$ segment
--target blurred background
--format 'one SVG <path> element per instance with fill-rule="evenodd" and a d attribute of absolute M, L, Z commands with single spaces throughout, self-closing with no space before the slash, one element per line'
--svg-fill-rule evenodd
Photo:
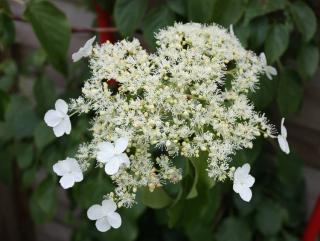
<path fill-rule="evenodd" d="M 320 2 L 316 0 L 305 1 L 271 0 L 77 0 L 0 0 L 0 240 L 7 241 L 85 241 L 89 240 L 146 241 L 248 241 L 253 240 L 274 241 L 279 240 L 292 241 L 299 240 L 312 241 L 320 227 L 320 217 L 315 210 L 320 193 L 320 74 L 318 70 L 319 62 L 319 36 Z M 53 106 L 57 98 L 67 99 L 79 95 L 84 81 L 90 76 L 86 61 L 71 63 L 71 54 L 79 49 L 87 39 L 96 34 L 100 43 L 135 37 L 141 41 L 143 46 L 151 52 L 156 48 L 153 35 L 158 29 L 177 22 L 217 23 L 227 28 L 232 24 L 235 33 L 245 48 L 253 50 L 257 53 L 265 52 L 269 64 L 277 68 L 278 76 L 272 80 L 262 77 L 259 90 L 248 95 L 257 109 L 264 111 L 276 126 L 280 126 L 280 117 L 285 116 L 291 153 L 287 156 L 265 140 L 257 140 L 253 149 L 241 151 L 234 156 L 235 165 L 245 161 L 251 163 L 257 180 L 253 190 L 254 198 L 248 205 L 232 193 L 232 184 L 228 182 L 217 184 L 211 189 L 199 189 L 199 195 L 192 199 L 179 198 L 175 192 L 168 192 L 175 201 L 163 206 L 159 197 L 154 200 L 141 200 L 133 209 L 120 211 L 124 221 L 121 228 L 103 234 L 96 231 L 93 223 L 86 218 L 86 210 L 90 205 L 101 201 L 101 197 L 109 191 L 113 184 L 99 169 L 87 174 L 84 181 L 67 191 L 60 188 L 57 178 L 52 171 L 52 165 L 75 152 L 79 143 L 91 139 L 87 129 L 89 116 L 81 116 L 72 120 L 73 130 L 70 135 L 57 139 L 43 121 L 44 113 Z"/>

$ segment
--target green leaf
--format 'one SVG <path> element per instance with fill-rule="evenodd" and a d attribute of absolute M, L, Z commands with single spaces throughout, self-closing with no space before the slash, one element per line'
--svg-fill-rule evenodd
<path fill-rule="evenodd" d="M 190 21 L 202 23 L 207 23 L 211 21 L 212 21 L 213 15 L 213 11 L 216 0 L 186 0 L 187 8 L 188 20 Z"/>
<path fill-rule="evenodd" d="M 53 178 L 50 177 L 46 179 L 37 187 L 36 191 L 35 189 L 34 197 L 37 199 L 35 200 L 41 209 L 47 213 L 53 212 L 52 211 L 52 209 L 54 209 L 56 205 L 55 201 L 56 195 L 56 184 Z"/>
<path fill-rule="evenodd" d="M 39 149 L 37 155 L 39 155 L 39 160 L 41 162 L 41 166 L 46 168 L 48 172 L 55 175 L 52 168 L 55 163 L 59 160 L 61 160 L 65 159 L 66 155 L 65 151 L 65 145 L 63 144 L 61 144 L 61 148 L 59 145 L 51 145 L 44 149 L 40 156 L 39 154 Z"/>
<path fill-rule="evenodd" d="M 296 72 L 288 70 L 284 70 L 286 71 L 281 72 L 279 78 L 280 78 L 277 97 L 277 101 L 279 110 L 280 110 L 281 116 L 286 117 L 288 117 L 297 112 L 300 108 L 303 97 L 303 86 Z"/>
<path fill-rule="evenodd" d="M 184 0 L 167 0 L 167 4 L 170 9 L 176 13 L 181 14 L 179 15 L 185 16 L 187 13 L 186 5 Z"/>
<path fill-rule="evenodd" d="M 72 196 L 79 206 L 86 209 L 90 207 L 93 203 L 100 203 L 102 200 L 103 195 L 114 190 L 109 178 L 105 175 L 104 171 L 100 169 L 96 170 L 91 170 L 89 175 L 85 180 L 81 182 L 81 185 L 75 185 L 72 189 Z"/>
<path fill-rule="evenodd" d="M 216 240 L 219 241 L 250 241 L 252 236 L 252 229 L 249 227 L 247 222 L 241 219 L 238 219 L 234 217 L 229 217 L 225 219 L 224 219 L 222 223 L 219 227 L 216 236 Z"/>
<path fill-rule="evenodd" d="M 12 181 L 12 156 L 5 146 L 2 146 L 0 145 L 1 150 L 0 155 L 0 182 L 1 182 L 7 185 L 10 185 Z"/>
<path fill-rule="evenodd" d="M 44 66 L 47 60 L 47 57 L 45 51 L 42 49 L 37 49 L 37 50 L 33 52 L 24 59 L 22 68 L 24 69 L 21 69 L 27 73 L 30 73 L 34 75 L 36 73 L 42 74 Z"/>
<path fill-rule="evenodd" d="M 281 229 L 283 223 L 284 213 L 285 211 L 278 204 L 273 202 L 269 200 L 267 200 L 260 204 L 258 208 L 258 211 L 255 216 L 255 222 L 259 231 L 265 236 L 269 236 L 277 234 Z"/>
<path fill-rule="evenodd" d="M 150 192 L 147 188 L 143 188 L 141 191 L 141 202 L 148 207 L 155 208 L 153 209 L 158 209 L 163 208 L 167 206 L 171 203 L 172 203 L 172 198 L 161 188 L 157 188 L 152 192 Z"/>
<path fill-rule="evenodd" d="M 289 40 L 289 33 L 288 29 L 285 25 L 281 24 L 276 24 L 271 27 L 271 28 L 267 36 L 267 38 L 265 44 L 265 52 L 269 63 L 272 64 L 282 56 L 287 49 L 288 48 Z"/>
<path fill-rule="evenodd" d="M 244 25 L 235 25 L 234 27 L 234 31 L 236 36 L 239 40 L 244 48 L 248 46 L 248 40 L 250 36 L 251 32 L 251 29 Z"/>
<path fill-rule="evenodd" d="M 255 49 L 259 49 L 264 43 L 266 39 L 270 27 L 267 16 L 262 18 L 259 18 L 251 22 L 250 25 L 251 32 L 255 34 L 251 34 L 250 39 L 250 46 Z"/>
<path fill-rule="evenodd" d="M 251 149 L 249 148 L 244 149 L 237 151 L 234 157 L 233 158 L 232 165 L 236 167 L 242 166 L 242 165 L 246 163 L 253 164 L 260 154 L 262 150 L 263 142 L 262 138 L 258 138 L 253 142 L 253 146 Z"/>
<path fill-rule="evenodd" d="M 114 17 L 116 26 L 119 30 L 124 36 L 131 36 L 139 25 L 145 13 L 147 8 L 148 2 L 147 0 L 116 0 L 116 2 L 114 6 Z"/>
<path fill-rule="evenodd" d="M 297 58 L 299 71 L 304 78 L 309 78 L 313 77 L 317 70 L 319 65 L 319 48 L 314 45 L 309 44 L 307 45 L 302 45 L 300 50 L 298 54 L 298 60 Z"/>
<path fill-rule="evenodd" d="M 27 2 L 26 9 L 24 13 L 25 18 L 30 22 L 36 35 L 47 55 L 49 60 L 56 69 L 65 74 L 67 71 L 66 57 L 69 45 L 71 33 L 71 28 L 64 13 L 56 7 L 51 3 L 45 0 L 31 0 Z"/>
<path fill-rule="evenodd" d="M 24 188 L 31 186 L 32 183 L 35 179 L 36 174 L 37 170 L 35 166 L 34 167 L 30 167 L 29 169 L 23 171 L 22 176 L 22 184 Z"/>
<path fill-rule="evenodd" d="M 187 199 L 191 199 L 197 197 L 198 195 L 198 189 L 205 188 L 211 188 L 213 185 L 213 180 L 208 177 L 207 168 L 208 164 L 207 166 L 208 153 L 206 152 L 201 152 L 198 158 L 191 158 L 190 161 L 192 164 L 194 168 L 193 182 L 191 188 L 188 192 L 187 196 L 186 197 Z"/>
<path fill-rule="evenodd" d="M 245 8 L 245 5 L 243 0 L 225 0 L 221 1 L 215 1 L 214 9 L 213 14 L 213 20 L 218 23 L 228 28 L 230 24 L 234 24 L 238 22 L 242 16 L 244 12 Z"/>
<path fill-rule="evenodd" d="M 186 234 L 188 237 L 190 241 L 214 241 L 212 230 L 212 227 L 203 225 L 197 225 L 190 228 L 186 228 Z"/>
<path fill-rule="evenodd" d="M 284 241 L 298 241 L 301 239 L 297 237 L 296 237 L 289 233 L 285 232 L 284 235 Z"/>
<path fill-rule="evenodd" d="M 9 141 L 12 137 L 13 139 L 13 134 L 11 129 L 9 128 L 11 128 L 7 122 L 0 122 L 0 140 L 3 142 L 5 142 Z"/>
<path fill-rule="evenodd" d="M 294 188 L 294 187 L 299 185 L 299 184 L 303 178 L 303 161 L 295 152 L 291 151 L 289 155 L 286 154 L 279 150 L 277 154 L 278 166 L 277 170 L 278 174 L 278 177 L 280 180 L 285 186 Z"/>
<path fill-rule="evenodd" d="M 275 98 L 277 93 L 278 77 L 273 77 L 272 80 L 268 79 L 265 75 L 260 77 L 260 80 L 258 84 L 259 89 L 249 93 L 249 99 L 254 103 L 254 107 L 258 110 L 263 110 L 271 104 Z"/>
<path fill-rule="evenodd" d="M 6 13 L 10 13 L 10 8 L 7 0 L 0 0 L 0 10 L 2 10 L 6 12 Z"/>
<path fill-rule="evenodd" d="M 0 120 L 4 120 L 4 114 L 6 111 L 10 98 L 8 94 L 0 89 Z"/>
<path fill-rule="evenodd" d="M 305 2 L 301 1 L 297 1 L 290 4 L 290 9 L 294 22 L 304 39 L 307 41 L 311 40 L 314 35 L 316 31 L 317 25 L 317 20 L 315 15 L 313 11 Z"/>
<path fill-rule="evenodd" d="M 251 21 L 250 20 L 259 16 L 265 15 L 267 14 L 275 11 L 284 9 L 286 4 L 286 0 L 270 0 L 264 1 L 250 0 L 250 2 L 246 8 L 245 18 L 244 23 L 247 24 Z"/>
<path fill-rule="evenodd" d="M 138 202 L 139 203 L 136 203 L 133 207 L 126 209 L 123 210 L 124 215 L 128 216 L 130 219 L 131 220 L 137 220 L 146 210 L 147 209 L 142 203 Z"/>
<path fill-rule="evenodd" d="M 173 204 L 168 210 L 168 224 L 171 228 L 178 224 L 186 229 L 192 229 L 194 230 L 188 233 L 189 236 L 193 236 L 197 233 L 201 231 L 201 227 L 198 225 L 207 226 L 211 226 L 216 213 L 220 206 L 221 202 L 221 192 L 218 184 L 210 189 L 203 187 L 198 189 L 198 196 L 192 199 L 186 199 L 189 189 L 192 180 L 189 180 L 188 177 L 183 179 L 182 186 L 183 186 L 182 193 L 178 196 Z M 197 221 L 201 219 L 201 222 Z"/>
<path fill-rule="evenodd" d="M 43 115 L 46 111 L 52 107 L 56 99 L 55 87 L 53 81 L 50 79 L 43 77 L 37 79 L 33 87 L 33 92 L 37 103 L 37 107 L 41 115 Z"/>
<path fill-rule="evenodd" d="M 34 138 L 35 144 L 39 152 L 41 152 L 44 148 L 55 140 L 55 137 L 51 128 L 48 127 L 44 122 L 40 122 L 38 126 L 36 128 L 34 132 Z"/>
<path fill-rule="evenodd" d="M 1 11 L 0 12 L 0 48 L 3 49 L 14 42 L 15 36 L 15 30 L 13 22 L 11 19 L 5 12 Z"/>
<path fill-rule="evenodd" d="M 233 200 L 236 208 L 241 216 L 246 216 L 252 213 L 258 208 L 260 203 L 262 199 L 260 193 L 255 190 L 251 200 L 248 202 L 243 201 L 238 194 L 234 193 L 233 194 Z"/>
<path fill-rule="evenodd" d="M 137 240 L 138 232 L 137 222 L 129 220 L 127 217 L 123 217 L 123 223 L 119 229 L 112 229 L 107 232 L 102 234 L 102 236 L 103 238 L 99 240 L 105 240 L 124 241 L 132 241 Z"/>
<path fill-rule="evenodd" d="M 36 223 L 42 223 L 52 218 L 55 212 L 57 206 L 56 193 L 56 184 L 54 180 L 55 179 L 50 176 L 45 179 L 45 180 L 41 182 L 32 195 L 29 203 L 30 207 L 31 214 Z"/>
<path fill-rule="evenodd" d="M 33 135 L 33 132 L 38 123 L 38 119 L 31 106 L 31 103 L 23 97 L 14 95 L 15 96 L 12 96 L 6 113 L 5 118 L 7 126 L 10 130 L 16 139 L 20 139 L 25 137 L 29 137 Z"/>
<path fill-rule="evenodd" d="M 144 38 L 151 48 L 155 48 L 155 40 L 154 36 L 155 34 L 159 29 L 172 24 L 174 23 L 174 14 L 168 7 L 164 6 L 162 6 L 162 7 L 154 9 L 145 17 L 143 25 L 143 30 Z"/>
<path fill-rule="evenodd" d="M 34 157 L 34 153 L 32 144 L 21 144 L 17 149 L 17 162 L 20 168 L 24 169 L 30 166 L 32 162 Z"/>
<path fill-rule="evenodd" d="M 17 76 L 17 72 L 18 72 L 16 64 L 12 59 L 8 59 L 0 63 L 0 70 L 1 74 L 0 81 L 0 89 L 4 90 L 5 91 L 9 91 L 13 84 Z"/>

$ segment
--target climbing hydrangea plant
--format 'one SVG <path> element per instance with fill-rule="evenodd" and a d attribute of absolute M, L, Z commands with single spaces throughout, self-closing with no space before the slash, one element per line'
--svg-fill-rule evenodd
<path fill-rule="evenodd" d="M 262 52 L 259 57 L 253 52 L 244 49 L 233 32 L 216 25 L 203 25 L 194 23 L 182 24 L 177 23 L 160 31 L 156 34 L 158 48 L 154 54 L 148 54 L 141 46 L 138 40 L 123 40 L 114 44 L 108 42 L 100 45 L 93 45 L 94 38 L 90 39 L 76 54 L 76 61 L 89 56 L 89 66 L 91 70 L 91 76 L 84 84 L 81 96 L 70 101 L 68 106 L 61 100 L 57 101 L 56 110 L 50 110 L 46 113 L 45 120 L 57 136 L 70 132 L 69 117 L 74 114 L 90 113 L 94 114 L 91 123 L 92 138 L 90 142 L 81 144 L 74 159 L 67 158 L 54 166 L 54 171 L 62 177 L 60 183 L 67 189 L 82 180 L 82 174 L 92 165 L 105 169 L 106 175 L 110 175 L 115 186 L 114 190 L 105 196 L 102 205 L 93 205 L 88 212 L 88 217 L 96 222 L 97 230 L 106 231 L 112 227 L 117 228 L 121 225 L 121 216 L 115 212 L 117 206 L 130 208 L 135 202 L 137 190 L 142 187 L 147 187 L 151 192 L 170 182 L 177 183 L 182 179 L 182 170 L 177 167 L 173 160 L 177 155 L 196 161 L 202 155 L 207 156 L 207 174 L 214 181 L 223 181 L 228 178 L 234 181 L 233 189 L 244 201 L 250 201 L 252 194 L 250 189 L 256 180 L 249 174 L 250 165 L 246 164 L 236 169 L 232 165 L 231 158 L 239 149 L 252 148 L 254 139 L 260 136 L 267 138 L 276 138 L 276 130 L 268 121 L 264 114 L 255 110 L 247 95 L 259 87 L 259 77 L 265 74 L 270 78 L 278 72 L 272 67 L 267 65 L 266 58 Z M 281 149 L 285 145 L 285 153 L 290 152 L 284 133 L 278 136 Z M 116 85 L 111 88 L 107 83 L 111 80 L 116 81 Z M 154 150 L 159 150 L 158 154 L 154 155 Z"/>

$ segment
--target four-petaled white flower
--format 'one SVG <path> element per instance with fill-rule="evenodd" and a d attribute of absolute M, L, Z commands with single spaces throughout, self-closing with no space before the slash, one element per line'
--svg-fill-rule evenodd
<path fill-rule="evenodd" d="M 272 80 L 272 75 L 276 76 L 277 75 L 277 71 L 276 68 L 275 68 L 271 66 L 267 65 L 267 62 L 265 54 L 262 52 L 259 57 L 260 57 L 260 59 L 264 67 L 264 69 L 265 73 L 268 78 L 268 79 Z"/>
<path fill-rule="evenodd" d="M 248 202 L 251 200 L 252 196 L 252 192 L 250 188 L 251 187 L 252 187 L 255 181 L 255 178 L 249 174 L 250 170 L 250 165 L 247 163 L 242 166 L 243 167 L 238 167 L 234 173 L 234 175 L 233 190 L 240 195 L 240 196 L 244 201 Z"/>
<path fill-rule="evenodd" d="M 94 36 L 86 42 L 84 46 L 82 47 L 76 52 L 72 54 L 72 58 L 73 62 L 77 62 L 78 61 L 84 57 L 88 57 L 91 53 L 92 51 L 92 47 L 93 43 L 95 40 L 96 36 Z"/>
<path fill-rule="evenodd" d="M 287 138 L 287 130 L 285 126 L 284 125 L 284 120 L 286 119 L 282 118 L 281 123 L 281 134 L 277 137 L 279 145 L 281 150 L 287 154 L 291 153 L 290 152 L 289 143 L 288 145 Z"/>
<path fill-rule="evenodd" d="M 87 212 L 87 215 L 90 220 L 96 220 L 95 226 L 100 232 L 104 232 L 108 231 L 111 227 L 115 228 L 115 229 L 120 227 L 122 222 L 121 217 L 116 211 L 117 207 L 114 201 L 110 200 L 104 200 L 101 205 L 96 204 L 90 207 Z"/>
<path fill-rule="evenodd" d="M 66 133 L 66 134 L 70 134 L 71 128 L 71 124 L 70 119 L 67 113 L 68 111 L 68 106 L 66 102 L 64 100 L 58 99 L 55 103 L 55 110 L 51 110 L 47 111 L 44 117 L 45 122 L 48 126 L 53 128 L 54 133 L 56 137 L 60 137 Z"/>
<path fill-rule="evenodd" d="M 64 189 L 67 189 L 73 186 L 75 182 L 81 182 L 83 179 L 83 174 L 79 165 L 76 159 L 67 157 L 65 160 L 59 161 L 55 164 L 53 166 L 53 170 L 58 176 L 62 176 L 59 181 L 61 185 Z"/>
<path fill-rule="evenodd" d="M 130 161 L 126 153 L 124 153 L 124 152 L 128 145 L 128 138 L 124 137 L 120 137 L 122 138 L 117 139 L 114 144 L 113 144 L 109 142 L 103 142 L 99 144 L 98 145 L 97 160 L 100 162 L 105 163 L 105 172 L 109 175 L 113 175 L 117 173 L 119 169 L 122 164 L 126 165 L 128 168 L 130 165 Z"/>

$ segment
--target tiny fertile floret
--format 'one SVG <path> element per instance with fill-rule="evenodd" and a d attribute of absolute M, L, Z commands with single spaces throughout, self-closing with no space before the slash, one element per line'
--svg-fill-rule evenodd
<path fill-rule="evenodd" d="M 208 175 L 215 180 L 222 181 L 232 175 L 230 171 L 230 158 L 238 149 L 251 148 L 256 137 L 262 135 L 266 137 L 273 135 L 273 127 L 269 125 L 265 116 L 255 111 L 247 96 L 250 91 L 254 91 L 258 86 L 259 76 L 265 74 L 266 60 L 243 48 L 237 38 L 226 30 L 216 25 L 207 26 L 194 23 L 188 24 L 176 24 L 160 31 L 156 36 L 158 48 L 155 53 L 149 55 L 136 38 L 131 41 L 123 40 L 114 44 L 110 43 L 95 45 L 88 59 L 92 74 L 90 79 L 86 81 L 82 90 L 83 95 L 72 101 L 70 108 L 75 112 L 84 113 L 91 111 L 95 116 L 92 126 L 93 140 L 86 146 L 92 155 L 88 158 L 77 157 L 84 170 L 89 166 L 88 162 L 95 160 L 104 164 L 105 169 L 116 185 L 114 200 L 124 206 L 131 206 L 134 201 L 136 188 L 146 186 L 153 189 L 168 182 L 177 182 L 182 178 L 181 172 L 173 162 L 175 155 L 187 158 L 197 158 L 201 152 L 208 152 Z M 128 139 L 128 145 L 118 153 L 114 152 L 116 146 L 110 142 L 116 142 L 121 138 Z M 162 157 L 153 158 L 152 150 L 157 149 L 163 150 Z M 118 88 L 111 88 L 108 84 L 108 80 L 116 80 Z"/>
<path fill-rule="evenodd" d="M 88 210 L 88 217 L 93 220 L 97 220 L 97 228 L 101 231 L 105 231 L 112 227 L 117 228 L 121 223 L 121 219 L 114 212 L 117 206 L 129 207 L 134 204 L 137 190 L 141 187 L 147 187 L 151 192 L 169 182 L 176 183 L 182 179 L 183 173 L 175 161 L 179 159 L 196 161 L 206 156 L 208 176 L 215 181 L 223 181 L 228 178 L 234 179 L 234 189 L 246 202 L 252 198 L 251 188 L 255 179 L 249 174 L 250 168 L 249 164 L 236 168 L 232 166 L 232 157 L 239 149 L 252 148 L 254 139 L 260 136 L 275 138 L 275 130 L 264 115 L 256 111 L 248 98 L 248 94 L 258 88 L 260 75 L 266 75 L 270 79 L 278 73 L 275 68 L 268 66 L 263 52 L 260 56 L 243 48 L 234 33 L 216 25 L 203 25 L 195 23 L 177 24 L 161 30 L 155 35 L 157 47 L 156 51 L 151 54 L 144 50 L 137 39 L 120 41 L 114 44 L 109 42 L 99 45 L 93 45 L 94 38 L 90 39 L 74 58 L 88 57 L 91 76 L 84 84 L 81 97 L 71 100 L 68 107 L 72 113 L 90 113 L 94 116 L 91 123 L 92 138 L 90 142 L 81 144 L 75 157 L 83 172 L 93 165 L 104 169 L 116 186 L 101 206 L 96 205 Z M 56 113 L 51 111 L 46 118 L 48 125 L 54 128 L 61 122 L 60 111 L 56 121 Z M 280 145 L 286 137 L 283 132 Z"/>

